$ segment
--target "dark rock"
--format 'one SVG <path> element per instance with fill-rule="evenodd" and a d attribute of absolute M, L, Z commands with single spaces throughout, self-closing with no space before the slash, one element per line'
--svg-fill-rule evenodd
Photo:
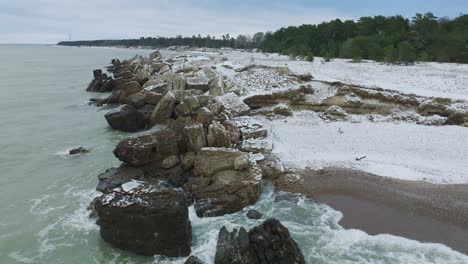
<path fill-rule="evenodd" d="M 97 223 L 100 227 L 100 233 L 103 240 L 119 248 L 147 256 L 160 255 L 171 257 L 181 257 L 190 255 L 191 237 L 191 224 L 189 219 L 187 203 L 184 193 L 175 189 L 143 184 L 137 185 L 129 185 L 119 190 L 114 190 L 101 196 L 96 202 L 95 207 L 99 218 Z"/>
<path fill-rule="evenodd" d="M 268 219 L 262 224 L 253 228 L 247 233 L 243 227 L 230 233 L 223 227 L 220 231 L 217 246 L 217 251 L 215 257 L 215 264 L 226 264 L 230 263 L 245 264 L 261 264 L 265 263 L 274 264 L 306 264 L 304 258 L 297 244 L 292 238 L 287 228 L 282 225 L 277 219 Z"/>
<path fill-rule="evenodd" d="M 190 256 L 184 263 L 185 264 L 205 264 L 205 262 L 201 261 L 198 257 L 194 256 Z"/>
<path fill-rule="evenodd" d="M 263 214 L 255 210 L 249 210 L 246 215 L 249 219 L 253 219 L 257 220 L 262 218 L 263 216 Z"/>
<path fill-rule="evenodd" d="M 92 80 L 88 86 L 87 91 L 92 92 L 108 92 L 112 91 L 115 87 L 115 83 L 112 78 L 107 76 L 107 75 L 102 73 L 102 70 L 98 69 L 93 71 L 93 75 L 94 79 Z"/>
<path fill-rule="evenodd" d="M 114 150 L 114 155 L 121 161 L 134 166 L 138 166 L 148 164 L 156 161 L 160 161 L 166 157 L 179 154 L 175 133 L 172 129 L 165 129 L 134 138 L 125 139 L 118 144 Z"/>
<path fill-rule="evenodd" d="M 463 114 L 453 114 L 448 117 L 445 123 L 447 125 L 463 125 L 465 122 L 465 115 Z"/>
<path fill-rule="evenodd" d="M 129 105 L 127 105 L 119 109 L 111 111 L 105 114 L 105 117 L 109 125 L 114 129 L 120 130 L 126 132 L 134 132 L 145 129 L 147 125 L 147 120 L 145 116 L 133 107 Z"/>
<path fill-rule="evenodd" d="M 88 153 L 91 152 L 87 149 L 83 147 L 79 147 L 77 148 L 72 149 L 69 151 L 69 155 L 75 155 Z"/>
<path fill-rule="evenodd" d="M 239 230 L 235 229 L 231 232 L 228 232 L 226 228 L 222 227 L 219 233 L 216 251 L 215 260 L 214 264 L 230 264 L 234 263 L 239 264 L 251 264 L 258 263 L 253 252 L 250 248 L 251 247 L 250 243 L 249 236 L 246 230 L 242 226 Z"/>
<path fill-rule="evenodd" d="M 300 264 L 305 262 L 304 258 L 296 242 L 292 238 L 287 228 L 282 225 L 277 219 L 267 219 L 262 225 L 255 227 L 249 231 L 250 243 L 257 259 L 257 263 L 295 263 Z"/>
<path fill-rule="evenodd" d="M 142 107 L 138 108 L 138 111 L 144 115 L 146 119 L 148 124 L 152 113 L 154 111 L 155 105 L 147 104 Z"/>
<path fill-rule="evenodd" d="M 144 174 L 143 170 L 124 164 L 117 168 L 108 169 L 103 173 L 98 176 L 99 183 L 95 189 L 100 192 L 105 193 L 109 192 L 115 188 L 119 187 L 123 184 L 128 182 L 132 180 L 140 180 L 144 178 Z"/>
<path fill-rule="evenodd" d="M 129 96 L 125 99 L 125 103 L 131 105 L 135 108 L 139 108 L 143 107 L 146 103 L 145 100 L 146 94 L 141 92 L 137 92 Z"/>

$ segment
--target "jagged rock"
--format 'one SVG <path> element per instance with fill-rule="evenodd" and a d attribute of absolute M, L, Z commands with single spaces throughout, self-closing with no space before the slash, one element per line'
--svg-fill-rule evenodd
<path fill-rule="evenodd" d="M 177 156 L 173 155 L 166 158 L 162 161 L 162 165 L 161 166 L 165 169 L 169 169 L 175 166 L 179 163 L 179 158 Z"/>
<path fill-rule="evenodd" d="M 181 257 L 190 255 L 191 237 L 191 224 L 189 218 L 186 198 L 183 192 L 175 189 L 143 184 L 135 181 L 124 185 L 119 189 L 113 190 L 103 195 L 96 201 L 95 206 L 99 218 L 97 223 L 100 227 L 100 233 L 103 240 L 119 248 L 147 256 L 162 255 L 170 257 Z"/>
<path fill-rule="evenodd" d="M 287 263 L 304 264 L 306 263 L 298 245 L 291 236 L 287 228 L 282 225 L 277 219 L 267 219 L 262 225 L 255 227 L 249 231 L 250 244 L 258 263 Z"/>
<path fill-rule="evenodd" d="M 168 84 L 168 90 L 185 90 L 186 88 L 186 83 L 187 83 L 186 79 L 182 76 L 178 74 L 170 72 L 167 72 L 163 74 L 163 78 Z"/>
<path fill-rule="evenodd" d="M 250 248 L 250 241 L 249 236 L 245 228 L 235 229 L 231 232 L 227 231 L 226 227 L 223 226 L 219 232 L 215 258 L 215 264 L 252 264 L 257 263 L 255 256 Z"/>
<path fill-rule="evenodd" d="M 190 256 L 184 263 L 185 264 L 205 264 L 205 262 L 201 261 L 198 257 L 194 256 Z"/>
<path fill-rule="evenodd" d="M 218 216 L 236 212 L 247 206 L 256 202 L 260 195 L 261 189 L 260 181 L 261 179 L 261 172 L 254 162 L 250 163 L 248 168 L 242 172 L 235 170 L 235 159 L 247 154 L 232 149 L 216 148 L 205 148 L 198 154 L 194 165 L 193 174 L 197 177 L 209 178 L 210 185 L 196 188 L 192 187 L 192 191 L 195 198 L 195 209 L 198 216 Z"/>
<path fill-rule="evenodd" d="M 282 225 L 277 219 L 268 219 L 263 224 L 253 228 L 247 233 L 243 226 L 239 230 L 235 229 L 229 233 L 225 227 L 221 228 L 219 233 L 215 258 L 215 264 L 230 264 L 234 263 L 241 264 L 260 264 L 264 263 L 279 264 L 285 263 L 298 264 L 306 264 L 305 260 L 297 244 L 291 236 L 287 228 Z"/>
<path fill-rule="evenodd" d="M 199 123 L 195 123 L 195 124 L 187 126 L 184 129 L 184 137 L 187 149 L 187 151 L 192 152 L 198 152 L 203 148 L 207 146 L 206 136 L 205 131 L 202 124 Z"/>
<path fill-rule="evenodd" d="M 123 184 L 131 181 L 132 180 L 139 180 L 144 178 L 144 172 L 139 168 L 129 166 L 123 163 L 120 167 L 116 168 L 107 169 L 103 174 L 98 175 L 99 182 L 96 188 L 96 190 L 103 193 L 107 193 L 116 188 L 121 186 Z"/>
<path fill-rule="evenodd" d="M 126 132 L 135 132 L 146 128 L 147 124 L 147 121 L 144 115 L 137 110 L 133 107 L 129 105 L 126 105 L 118 109 L 110 111 L 105 114 L 105 118 L 111 128 L 119 130 Z"/>
<path fill-rule="evenodd" d="M 162 94 L 154 92 L 147 92 L 145 97 L 144 101 L 146 104 L 157 105 L 163 96 L 162 95 Z"/>
<path fill-rule="evenodd" d="M 249 210 L 246 215 L 248 217 L 246 218 L 257 220 L 262 218 L 263 216 L 263 214 L 255 210 Z"/>
<path fill-rule="evenodd" d="M 91 152 L 86 148 L 82 147 L 77 147 L 79 148 L 76 148 L 69 150 L 69 155 L 73 155 L 84 154 Z"/>
<path fill-rule="evenodd" d="M 129 95 L 131 95 L 139 92 L 144 89 L 142 87 L 137 81 L 129 81 L 131 82 L 127 82 L 116 87 L 118 88 L 115 89 L 121 90 L 125 92 Z"/>
<path fill-rule="evenodd" d="M 197 122 L 202 124 L 204 128 L 208 128 L 212 122 L 214 117 L 213 113 L 207 108 L 205 107 L 203 107 L 197 111 L 196 120 Z"/>
<path fill-rule="evenodd" d="M 229 134 L 229 133 L 224 126 L 219 123 L 219 122 L 216 121 L 210 124 L 209 126 L 207 138 L 207 142 L 209 147 L 229 147 L 231 144 L 231 138 Z"/>
<path fill-rule="evenodd" d="M 168 84 L 161 77 L 159 78 L 154 78 L 149 80 L 143 85 L 143 89 L 149 92 L 152 92 L 161 94 L 165 94 L 168 90 Z M 156 76 L 161 76 L 159 75 L 158 75 Z"/>
<path fill-rule="evenodd" d="M 224 81 L 221 76 L 214 78 L 210 83 L 210 87 L 209 94 L 212 96 L 222 96 L 226 91 L 226 85 Z"/>
<path fill-rule="evenodd" d="M 218 102 L 220 102 L 226 110 L 230 111 L 233 116 L 235 117 L 249 114 L 250 110 L 250 107 L 241 100 L 239 96 L 238 96 L 234 93 L 229 93 L 224 95 L 217 98 Z"/>
<path fill-rule="evenodd" d="M 142 165 L 166 158 L 166 157 L 179 154 L 175 132 L 170 129 L 164 129 L 152 133 L 134 138 L 125 139 L 118 144 L 114 150 L 114 155 L 121 161 L 134 166 Z"/>
<path fill-rule="evenodd" d="M 169 90 L 162 98 L 156 106 L 151 116 L 151 125 L 153 125 L 163 123 L 169 118 L 172 116 L 175 107 L 176 101 L 175 95 L 170 91 Z"/>
<path fill-rule="evenodd" d="M 187 105 L 183 102 L 176 106 L 175 111 L 176 116 L 181 117 L 183 117 L 190 116 L 191 112 Z"/>
<path fill-rule="evenodd" d="M 93 71 L 93 79 L 88 86 L 86 90 L 90 92 L 108 92 L 112 91 L 115 87 L 115 83 L 112 78 L 107 76 L 107 75 L 102 73 L 102 70 L 98 69 L 97 69 Z"/>
<path fill-rule="evenodd" d="M 208 107 L 211 102 L 211 99 L 214 98 L 210 95 L 201 94 L 196 96 L 198 100 L 201 107 Z"/>
<path fill-rule="evenodd" d="M 179 147 L 180 153 L 184 153 L 187 152 L 187 148 L 184 130 L 185 127 L 193 125 L 195 123 L 191 118 L 190 116 L 184 117 L 180 116 L 176 118 L 178 119 L 169 119 L 168 123 L 168 127 L 172 129 L 172 130 L 176 132 L 177 143 Z"/>

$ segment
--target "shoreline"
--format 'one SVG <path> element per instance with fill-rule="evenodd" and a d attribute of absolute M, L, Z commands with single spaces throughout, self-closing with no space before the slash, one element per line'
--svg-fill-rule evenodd
<path fill-rule="evenodd" d="M 339 222 L 346 228 L 360 229 L 372 235 L 383 234 L 390 234 L 405 237 L 423 242 L 434 242 L 443 244 L 468 254 L 468 185 L 464 184 L 444 185 L 395 179 L 374 175 L 366 172 L 348 169 L 334 168 L 326 168 L 319 171 L 312 171 L 306 170 L 298 171 L 303 184 L 284 184 L 284 182 L 276 182 L 277 190 L 299 193 L 303 194 L 317 202 L 326 204 L 343 213 L 343 219 Z"/>

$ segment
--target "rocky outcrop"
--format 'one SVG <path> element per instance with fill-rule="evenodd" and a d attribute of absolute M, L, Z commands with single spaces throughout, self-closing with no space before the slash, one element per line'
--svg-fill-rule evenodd
<path fill-rule="evenodd" d="M 224 227 L 220 230 L 215 258 L 215 264 L 229 264 L 233 263 L 244 264 L 259 264 L 263 263 L 280 264 L 284 263 L 299 264 L 306 263 L 302 254 L 297 244 L 292 238 L 287 228 L 282 225 L 277 219 L 268 219 L 262 224 L 253 228 L 247 233 L 243 227 L 234 230 L 230 232 Z"/>
<path fill-rule="evenodd" d="M 110 111 L 105 114 L 105 118 L 111 128 L 126 132 L 134 132 L 145 129 L 147 125 L 147 119 L 144 114 L 140 112 L 132 106 L 127 105 L 118 109 Z"/>
<path fill-rule="evenodd" d="M 157 161 L 161 161 L 165 158 L 171 156 L 177 156 L 179 153 L 175 132 L 170 129 L 163 129 L 149 134 L 133 138 L 125 139 L 118 144 L 114 150 L 114 155 L 120 160 L 130 165 L 137 166 L 148 164 Z"/>
<path fill-rule="evenodd" d="M 103 93 L 104 92 L 108 92 L 112 91 L 115 87 L 115 83 L 112 78 L 107 76 L 107 75 L 102 73 L 102 70 L 98 69 L 97 69 L 93 71 L 93 79 L 88 86 L 87 91 L 92 92 L 99 92 Z"/>
<path fill-rule="evenodd" d="M 104 193 L 108 193 L 114 189 L 119 187 L 123 184 L 129 182 L 133 180 L 143 180 L 144 176 L 144 171 L 141 169 L 133 167 L 124 164 L 117 168 L 108 169 L 103 173 L 98 176 L 99 183 L 96 188 L 97 191 Z"/>
<path fill-rule="evenodd" d="M 95 203 L 95 207 L 98 217 L 97 223 L 100 227 L 101 237 L 107 242 L 119 248 L 147 256 L 158 255 L 163 255 L 171 257 L 181 257 L 190 255 L 191 235 L 191 224 L 188 215 L 188 209 L 184 193 L 174 189 L 151 185 L 147 185 L 134 181 L 128 183 L 101 196 Z"/>
<path fill-rule="evenodd" d="M 194 165 L 193 173 L 195 177 L 203 178 L 208 180 L 209 184 L 204 186 L 192 186 L 192 193 L 195 198 L 195 209 L 198 216 L 218 216 L 239 211 L 246 206 L 254 203 L 258 200 L 261 190 L 261 171 L 254 162 L 250 162 L 246 154 L 232 149 L 216 148 L 207 148 L 202 150 L 197 156 Z"/>
<path fill-rule="evenodd" d="M 207 146 L 206 137 L 205 131 L 202 124 L 198 123 L 193 124 L 185 127 L 183 132 L 186 146 L 188 152 L 198 152 L 203 148 Z"/>

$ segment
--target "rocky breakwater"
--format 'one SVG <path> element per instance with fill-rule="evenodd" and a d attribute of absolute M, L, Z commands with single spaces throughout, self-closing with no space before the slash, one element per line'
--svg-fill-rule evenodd
<path fill-rule="evenodd" d="M 145 129 L 150 130 L 120 141 L 113 152 L 122 163 L 119 167 L 109 169 L 100 175 L 97 190 L 104 193 L 90 205 L 95 211 L 101 235 L 104 240 L 117 247 L 146 255 L 163 255 L 173 257 L 189 256 L 191 239 L 191 225 L 188 214 L 188 207 L 193 203 L 198 217 L 221 216 L 239 211 L 257 201 L 261 193 L 262 167 L 266 168 L 269 174 L 272 169 L 265 165 L 265 156 L 268 151 L 250 151 L 244 147 L 247 141 L 260 140 L 268 133 L 258 124 L 252 125 L 241 118 L 249 113 L 250 109 L 235 93 L 225 93 L 222 78 L 211 68 L 191 65 L 183 58 L 169 58 L 164 60 L 159 52 L 154 52 L 149 58 L 137 57 L 122 62 L 113 60 L 109 70 L 113 75 L 114 88 L 111 95 L 99 103 L 120 106 L 106 114 L 106 119 L 111 127 L 124 131 L 133 132 Z"/>

